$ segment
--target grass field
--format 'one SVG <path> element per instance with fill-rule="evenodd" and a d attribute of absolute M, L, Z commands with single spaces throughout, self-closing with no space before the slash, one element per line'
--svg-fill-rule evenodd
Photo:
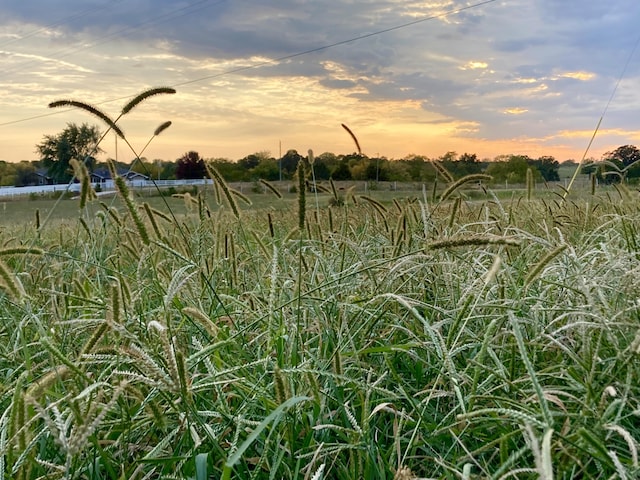
<path fill-rule="evenodd" d="M 536 197 L 525 190 L 499 199 L 494 193 L 445 186 L 435 197 L 429 192 L 370 192 L 366 195 L 291 193 L 281 200 L 270 194 L 250 194 L 253 206 L 247 207 L 220 181 L 217 190 L 177 199 L 122 197 L 91 201 L 81 209 L 79 200 L 11 202 L 1 214 L 0 393 L 0 479 L 65 478 L 83 479 L 230 478 L 244 479 L 589 478 L 639 478 L 640 398 L 639 194 L 625 190 Z"/>

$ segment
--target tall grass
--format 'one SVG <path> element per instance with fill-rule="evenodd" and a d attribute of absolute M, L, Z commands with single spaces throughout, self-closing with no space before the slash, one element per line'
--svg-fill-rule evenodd
<path fill-rule="evenodd" d="M 404 198 L 387 205 L 372 192 L 360 202 L 306 209 L 302 165 L 297 203 L 278 211 L 239 210 L 225 181 L 212 172 L 229 208 L 218 208 L 213 198 L 194 196 L 192 213 L 155 212 L 122 186 L 123 207 L 107 206 L 91 217 L 85 209 L 77 221 L 46 225 L 38 231 L 1 229 L 0 376 L 0 478 L 93 478 L 97 479 L 206 478 L 270 479 L 275 478 L 638 478 L 640 315 L 636 232 L 640 226 L 637 194 L 609 199 L 599 194 L 557 202 L 532 198 L 501 203 L 492 193 L 472 203 L 457 195 L 469 180 L 451 183 L 433 204 Z"/>

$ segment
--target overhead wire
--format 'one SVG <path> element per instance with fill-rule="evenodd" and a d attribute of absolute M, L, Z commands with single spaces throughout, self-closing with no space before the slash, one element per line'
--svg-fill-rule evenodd
<path fill-rule="evenodd" d="M 204 76 L 171 85 L 174 88 L 188 85 L 245 71 L 259 68 L 268 65 L 274 65 L 292 59 L 327 50 L 354 42 L 366 39 L 407 28 L 415 25 L 461 13 L 462 12 L 477 8 L 496 2 L 498 0 L 484 0 L 479 2 L 462 7 L 448 10 L 437 14 L 427 15 L 414 20 L 364 34 L 359 35 L 324 45 L 252 64 L 230 69 L 214 74 Z M 1 127 L 61 114 L 70 110 L 56 110 L 56 111 L 6 122 L 0 123 Z M 97 105 L 102 105 L 130 98 L 132 96 L 122 96 L 97 103 Z"/>
<path fill-rule="evenodd" d="M 591 137 L 584 152 L 568 185 L 562 197 L 566 198 L 572 187 L 578 175 L 596 137 L 606 114 L 615 96 L 622 81 L 626 75 L 628 68 L 640 45 L 640 33 L 628 57 L 616 82 L 609 98 L 606 103 Z"/>

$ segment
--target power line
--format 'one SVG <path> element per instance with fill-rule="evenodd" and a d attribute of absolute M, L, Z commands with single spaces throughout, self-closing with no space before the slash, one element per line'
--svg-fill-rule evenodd
<path fill-rule="evenodd" d="M 640 35 L 639 35 L 627 59 L 608 100 L 604 108 L 586 148 L 584 153 L 580 160 L 565 192 L 562 198 L 566 198 L 578 175 L 593 143 L 600 129 L 600 127 L 609 108 L 625 75 L 632 60 L 640 46 Z"/>
<path fill-rule="evenodd" d="M 311 49 L 261 62 L 248 66 L 239 67 L 216 74 L 214 74 L 183 82 L 174 85 L 174 87 L 182 86 L 243 71 L 261 67 L 267 65 L 280 63 L 287 60 L 326 50 L 353 42 L 369 38 L 409 27 L 414 25 L 460 13 L 464 11 L 480 7 L 494 2 L 497 0 L 486 0 L 481 2 L 456 9 L 450 10 L 439 14 L 427 16 L 405 23 L 354 37 Z"/>
<path fill-rule="evenodd" d="M 461 12 L 481 7 L 488 4 L 494 3 L 497 0 L 484 0 L 477 3 L 446 11 L 438 14 L 425 16 L 411 21 L 365 34 L 363 34 L 321 46 L 268 60 L 251 65 L 244 66 L 231 69 L 215 74 L 200 77 L 172 85 L 173 88 L 192 84 L 237 73 L 262 67 L 268 65 L 278 64 L 284 61 L 318 52 L 327 50 L 353 42 L 370 38 L 406 28 L 429 21 L 461 13 Z M 6 126 L 51 116 L 61 114 L 70 110 L 57 110 L 57 111 L 2 123 L 0 123 L 0 127 Z M 131 98 L 131 96 L 125 96 L 99 102 L 97 105 L 102 105 L 125 99 Z"/>

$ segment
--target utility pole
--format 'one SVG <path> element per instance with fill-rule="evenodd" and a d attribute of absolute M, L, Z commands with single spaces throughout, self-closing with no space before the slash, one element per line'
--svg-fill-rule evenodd
<path fill-rule="evenodd" d="M 281 183 L 282 179 L 282 143 L 283 142 L 279 141 L 279 158 L 278 162 L 279 168 L 279 180 Z"/>

